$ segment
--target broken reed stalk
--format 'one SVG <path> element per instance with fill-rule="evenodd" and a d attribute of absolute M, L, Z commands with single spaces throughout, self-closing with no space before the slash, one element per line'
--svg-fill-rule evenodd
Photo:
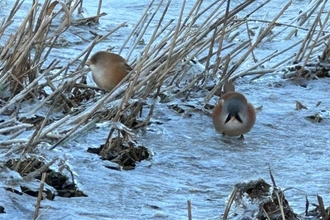
<path fill-rule="evenodd" d="M 96 23 L 99 23 L 99 17 L 101 13 L 102 4 L 102 0 L 99 0 L 98 6 L 97 13 Z"/>
<path fill-rule="evenodd" d="M 43 190 L 46 176 L 46 172 L 43 172 L 42 175 L 40 183 L 40 186 L 38 192 L 37 202 L 35 208 L 34 216 L 34 220 L 38 219 L 39 215 L 39 211 L 40 207 L 43 194 Z"/>
<path fill-rule="evenodd" d="M 20 124 L 18 125 L 10 126 L 3 128 L 0 129 L 0 134 L 5 134 L 13 130 L 23 130 L 33 127 L 33 125 L 29 124 Z"/>
<path fill-rule="evenodd" d="M 263 212 L 267 219 L 268 220 L 272 220 L 265 209 L 264 208 L 263 206 L 262 208 Z"/>
<path fill-rule="evenodd" d="M 277 189 L 273 189 L 275 190 L 276 197 L 278 201 L 279 207 L 281 212 L 282 220 L 285 220 L 286 219 L 283 205 L 283 196 L 280 196 Z"/>
<path fill-rule="evenodd" d="M 187 200 L 187 204 L 188 216 L 188 220 L 192 220 L 192 216 L 191 205 L 191 201 L 189 200 Z"/>
<path fill-rule="evenodd" d="M 171 35 L 171 29 L 167 38 L 166 36 L 163 40 L 163 42 L 165 42 L 172 39 L 173 37 L 172 33 Z M 178 40 L 179 43 L 180 41 L 180 43 L 184 41 L 184 39 L 180 40 L 182 39 Z M 186 36 L 183 38 L 187 38 L 185 37 L 189 35 L 187 34 L 182 34 Z M 150 52 L 151 57 L 152 56 L 154 52 Z M 180 46 L 179 47 L 176 43 L 176 48 L 179 48 Z M 189 25 L 189 27 L 194 24 L 192 23 Z M 159 43 L 159 45 L 162 45 L 162 43 Z M 186 31 L 186 33 L 190 33 L 188 32 Z M 189 29 L 188 29 L 189 31 L 191 30 Z M 148 45 L 149 47 L 151 46 L 149 45 Z"/>
<path fill-rule="evenodd" d="M 317 195 L 318 204 L 318 208 L 320 213 L 322 217 L 322 219 L 328 220 L 329 218 L 330 220 L 330 217 L 326 210 L 325 211 L 324 201 L 323 203 L 323 198 L 321 196 Z"/>
<path fill-rule="evenodd" d="M 235 199 L 237 191 L 237 187 L 235 185 L 233 189 L 233 190 L 226 206 L 225 211 L 223 215 L 222 220 L 227 220 L 228 218 L 229 213 L 232 205 Z"/>

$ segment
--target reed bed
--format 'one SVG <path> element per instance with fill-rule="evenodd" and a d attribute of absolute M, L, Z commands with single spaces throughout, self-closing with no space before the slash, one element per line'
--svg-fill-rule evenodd
<path fill-rule="evenodd" d="M 170 6 L 170 1 L 151 2 L 119 50 L 121 54 L 125 48 L 129 47 L 127 59 L 132 61 L 134 69 L 116 89 L 104 95 L 95 103 L 87 107 L 84 103 L 89 97 L 95 95 L 95 90 L 84 84 L 86 73 L 89 69 L 84 68 L 84 64 L 95 45 L 101 42 L 119 29 L 125 26 L 125 22 L 102 36 L 92 32 L 95 37 L 86 48 L 62 66 L 59 65 L 59 60 L 52 58 L 52 50 L 59 45 L 59 38 L 73 25 L 84 25 L 98 22 L 100 17 L 104 15 L 100 12 L 101 1 L 97 16 L 76 20 L 72 19 L 74 12 L 81 10 L 82 2 L 78 1 L 65 4 L 47 0 L 38 8 L 38 2 L 33 3 L 30 10 L 16 32 L 12 34 L 1 50 L 1 70 L 0 84 L 2 89 L 0 114 L 5 115 L 12 119 L 0 123 L 1 133 L 4 137 L 0 144 L 6 146 L 19 145 L 20 152 L 30 151 L 42 143 L 54 147 L 76 137 L 94 127 L 96 123 L 112 117 L 112 128 L 109 135 L 108 142 L 114 131 L 120 128 L 129 136 L 133 135 L 131 128 L 147 99 L 154 100 L 143 122 L 138 123 L 134 128 L 142 127 L 148 124 L 160 94 L 177 90 L 182 94 L 193 91 L 195 87 L 211 90 L 205 98 L 205 103 L 209 102 L 211 98 L 228 78 L 234 79 L 250 75 L 262 76 L 279 70 L 287 61 L 292 60 L 304 64 L 294 74 L 301 75 L 304 68 L 316 51 L 321 52 L 329 35 L 326 31 L 329 13 L 320 24 L 322 10 L 325 6 L 314 1 L 310 8 L 297 16 L 295 23 L 286 24 L 278 21 L 292 3 L 290 0 L 272 20 L 254 20 L 249 18 L 263 6 L 257 8 L 251 7 L 252 1 L 247 1 L 233 8 L 228 1 L 215 1 L 206 7 L 199 0 L 190 11 L 185 11 L 185 1 L 183 1 L 179 17 L 166 20 L 167 10 Z M 260 43 L 270 41 L 280 33 L 289 29 L 293 29 L 286 38 L 290 38 L 298 31 L 307 29 L 301 25 L 311 20 L 316 11 L 317 15 L 305 39 L 294 43 L 259 60 L 255 56 L 254 51 Z M 258 69 L 269 60 L 279 56 L 298 45 L 302 45 L 295 57 L 290 57 L 267 69 Z M 7 29 L 12 25 L 13 19 L 23 1 L 16 1 L 8 17 L 1 23 L 0 36 L 4 35 Z M 117 105 L 106 115 L 99 113 L 106 111 L 103 107 L 116 100 Z M 24 112 L 24 103 L 31 99 L 38 104 Z M 48 113 L 36 121 L 31 120 L 41 109 Z M 328 59 L 328 46 L 319 58 L 325 64 Z M 252 57 L 254 64 L 244 69 L 239 67 Z M 59 111 L 65 112 L 60 119 L 53 119 L 52 114 Z M 192 71 L 193 62 L 202 67 L 197 73 Z M 32 134 L 19 139 L 26 130 L 35 130 Z M 238 44 L 232 40 L 239 35 L 245 40 Z M 151 26 L 156 16 L 160 17 L 155 28 Z M 142 40 L 146 42 L 142 50 L 137 49 Z M 245 10 L 245 17 L 239 17 L 239 13 Z M 60 19 L 60 24 L 52 25 Z"/>
<path fill-rule="evenodd" d="M 116 137 L 126 141 L 135 140 L 135 130 L 147 126 L 158 103 L 164 101 L 162 97 L 170 96 L 175 97 L 185 96 L 187 101 L 189 94 L 205 91 L 203 99 L 205 104 L 219 91 L 226 80 L 248 77 L 252 80 L 270 73 L 277 73 L 289 63 L 294 64 L 286 77 L 320 77 L 315 72 L 307 71 L 309 65 L 322 66 L 322 71 L 329 68 L 329 11 L 324 17 L 323 12 L 327 1 L 312 1 L 307 9 L 294 17 L 288 22 L 279 21 L 294 1 L 289 1 L 282 7 L 274 18 L 253 19 L 253 15 L 259 11 L 269 0 L 256 7 L 253 0 L 248 0 L 236 6 L 231 5 L 230 1 L 215 1 L 207 4 L 198 0 L 188 12 L 186 8 L 186 1 L 182 1 L 179 16 L 168 20 L 168 11 L 172 1 L 151 1 L 149 6 L 126 38 L 117 52 L 121 54 L 125 51 L 134 70 L 112 91 L 98 97 L 97 101 L 93 101 L 97 95 L 96 88 L 86 84 L 86 73 L 90 70 L 85 67 L 85 63 L 94 47 L 125 26 L 125 22 L 102 35 L 91 31 L 94 37 L 85 48 L 68 61 L 54 58 L 54 48 L 63 46 L 61 37 L 74 25 L 96 25 L 102 21 L 102 0 L 99 3 L 97 15 L 80 19 L 74 19 L 74 13 L 80 13 L 83 4 L 83 0 L 63 2 L 46 0 L 42 3 L 33 0 L 30 10 L 15 32 L 9 36 L 6 34 L 13 24 L 16 13 L 20 10 L 23 1 L 17 0 L 7 18 L 3 19 L 0 24 L 0 38 L 7 38 L 0 51 L 0 114 L 2 119 L 0 123 L 0 147 L 5 150 L 8 158 L 35 152 L 38 147 L 53 149 L 85 134 L 96 127 L 97 122 L 111 121 L 108 137 L 101 154 L 106 155 L 118 142 Z M 269 54 L 263 58 L 255 54 L 261 43 L 270 42 L 287 32 L 282 41 L 291 39 L 300 31 L 307 31 L 306 37 Z M 276 58 L 280 61 L 266 68 L 259 68 L 270 60 Z M 282 56 L 287 52 L 298 46 L 300 51 L 290 56 Z"/>
<path fill-rule="evenodd" d="M 302 75 L 302 71 L 310 59 L 314 51 L 320 51 L 329 35 L 326 31 L 329 14 L 319 23 L 325 4 L 311 3 L 311 7 L 297 17 L 297 23 L 284 24 L 278 21 L 292 3 L 290 0 L 272 20 L 257 20 L 261 24 L 256 27 L 257 21 L 249 18 L 263 6 L 257 8 L 251 7 L 252 1 L 247 1 L 235 7 L 230 6 L 230 1 L 215 1 L 205 7 L 201 1 L 196 2 L 190 11 L 185 11 L 186 2 L 184 0 L 178 18 L 165 20 L 170 1 L 151 2 L 119 50 L 119 54 L 129 46 L 127 59 L 132 61 L 131 56 L 135 54 L 132 65 L 134 69 L 117 88 L 101 97 L 97 102 L 87 107 L 84 102 L 95 95 L 95 91 L 84 83 L 87 70 L 84 65 L 95 45 L 101 42 L 119 29 L 125 26 L 125 22 L 102 36 L 92 32 L 94 38 L 87 47 L 64 65 L 59 67 L 60 61 L 51 57 L 54 47 L 58 46 L 60 37 L 71 25 L 82 25 L 99 22 L 99 18 L 105 14 L 100 13 L 101 1 L 97 16 L 76 20 L 72 19 L 74 11 L 81 10 L 82 1 L 65 3 L 47 0 L 38 8 L 38 2 L 33 2 L 30 10 L 16 32 L 12 34 L 1 51 L 1 72 L 0 79 L 2 103 L 0 113 L 10 119 L 0 123 L 1 145 L 15 148 L 19 152 L 30 152 L 39 145 L 48 145 L 52 149 L 68 140 L 76 138 L 95 127 L 97 122 L 112 118 L 112 124 L 106 144 L 110 141 L 114 131 L 119 130 L 128 138 L 135 136 L 131 129 L 142 127 L 148 124 L 160 95 L 176 90 L 180 94 L 190 93 L 198 88 L 210 91 L 204 100 L 206 104 L 221 87 L 224 81 L 255 74 L 256 78 L 276 71 L 290 59 L 304 64 L 294 74 Z M 294 43 L 259 60 L 255 56 L 254 51 L 260 43 L 270 41 L 287 29 L 293 29 L 286 38 L 292 38 L 293 33 L 305 28 L 300 26 L 312 19 L 313 12 L 318 10 L 317 15 L 305 39 Z M 279 56 L 298 45 L 302 45 L 295 57 L 290 57 L 267 69 L 258 69 L 269 60 Z M 13 19 L 23 2 L 17 0 L 7 18 L 1 23 L 0 36 L 4 35 L 8 27 L 12 25 Z M 149 99 L 153 100 L 144 119 L 137 123 L 136 119 Z M 319 58 L 324 65 L 328 59 L 328 46 Z M 239 68 L 242 64 L 252 58 L 255 63 L 247 68 Z M 29 100 L 37 103 L 27 111 L 23 109 Z M 52 115 L 59 111 L 66 112 L 56 120 Z M 197 72 L 192 71 L 193 63 L 197 63 L 201 68 Z M 161 15 L 155 28 L 151 25 L 157 15 Z M 242 43 L 233 43 L 233 39 L 240 34 Z M 137 49 L 142 40 L 147 42 L 142 50 Z M 37 111 L 48 112 L 36 120 Z M 117 100 L 116 104 L 109 108 L 103 108 Z M 245 17 L 240 18 L 238 14 L 245 10 Z M 28 130 L 35 131 L 27 135 L 20 135 Z M 60 24 L 52 25 L 60 20 Z M 151 8 L 156 8 L 150 14 Z"/>

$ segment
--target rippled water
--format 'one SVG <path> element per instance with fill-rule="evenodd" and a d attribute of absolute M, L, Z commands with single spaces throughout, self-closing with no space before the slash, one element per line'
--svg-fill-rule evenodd
<path fill-rule="evenodd" d="M 187 199 L 191 200 L 193 219 L 220 219 L 226 205 L 226 201 L 236 183 L 264 178 L 270 184 L 269 167 L 271 168 L 277 185 L 283 188 L 294 187 L 300 190 L 289 190 L 284 193 L 296 213 L 303 213 L 305 208 L 305 199 L 303 191 L 307 194 L 310 202 L 316 202 L 316 194 L 322 195 L 327 204 L 329 197 L 329 156 L 330 152 L 329 115 L 330 104 L 329 100 L 330 80 L 326 79 L 306 81 L 293 81 L 281 79 L 281 73 L 268 75 L 252 82 L 247 79 L 239 79 L 235 88 L 245 94 L 249 101 L 256 107 L 263 107 L 257 114 L 257 121 L 251 132 L 246 135 L 244 141 L 231 138 L 225 138 L 215 132 L 209 113 L 191 110 L 191 117 L 176 113 L 165 104 L 158 104 L 152 122 L 145 132 L 140 131 L 136 140 L 154 152 L 153 158 L 137 165 L 136 169 L 129 171 L 118 171 L 107 169 L 103 165 L 108 162 L 101 161 L 96 155 L 85 152 L 88 147 L 97 147 L 104 142 L 108 134 L 108 126 L 103 126 L 88 134 L 86 138 L 70 142 L 67 146 L 59 147 L 52 151 L 43 152 L 50 158 L 57 156 L 66 158 L 75 174 L 78 187 L 89 196 L 85 198 L 66 198 L 56 197 L 54 201 L 42 200 L 41 219 L 187 219 Z M 145 9 L 148 1 L 106 1 L 104 8 L 108 15 L 102 18 L 98 31 L 110 29 L 125 21 L 129 24 L 107 41 L 99 45 L 96 49 L 113 45 L 121 45 L 123 36 L 128 33 Z M 2 198 L 0 202 L 5 208 L 6 214 L 0 214 L 0 218 L 9 219 L 32 219 L 34 210 L 35 199 L 25 195 L 21 196 L 1 190 Z M 283 42 L 277 41 L 262 46 L 258 53 L 273 51 L 283 47 Z M 304 117 L 320 112 L 326 118 L 320 123 L 313 123 Z M 181 4 L 180 1 L 173 1 L 169 15 L 176 19 Z M 97 6 L 92 2 L 85 1 L 84 5 L 89 14 L 94 14 Z M 307 106 L 308 110 L 295 110 L 296 99 Z M 80 46 L 73 46 L 66 49 L 70 51 L 67 55 L 78 53 Z M 188 100 L 200 106 L 204 106 L 202 97 Z M 297 1 L 291 10 L 295 12 L 306 2 Z M 278 5 L 281 1 L 275 1 L 263 11 L 276 12 L 270 9 Z M 54 54 L 54 57 L 64 57 L 59 49 L 59 54 Z M 322 101 L 320 106 L 316 107 L 317 101 Z M 211 103 L 215 105 L 216 99 L 212 99 Z M 25 8 L 29 7 L 29 3 L 24 3 Z"/>

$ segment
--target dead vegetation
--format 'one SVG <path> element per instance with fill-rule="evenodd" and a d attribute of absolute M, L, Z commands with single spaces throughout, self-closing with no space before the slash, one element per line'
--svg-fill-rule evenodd
<path fill-rule="evenodd" d="M 286 24 L 278 21 L 292 2 L 288 2 L 274 19 L 257 21 L 249 18 L 259 9 L 251 6 L 252 1 L 247 1 L 235 7 L 230 6 L 230 1 L 214 2 L 202 10 L 201 2 L 197 2 L 191 10 L 184 13 L 185 3 L 182 4 L 180 15 L 177 19 L 165 20 L 167 9 L 171 2 L 151 3 L 124 42 L 118 53 L 122 52 L 130 43 L 127 60 L 134 60 L 131 65 L 135 68 L 118 88 L 106 94 L 93 104 L 88 106 L 84 104 L 95 96 L 95 89 L 85 84 L 85 75 L 88 70 L 83 66 L 94 46 L 125 26 L 125 22 L 102 36 L 96 33 L 90 35 L 95 39 L 79 54 L 62 65 L 58 59 L 52 58 L 54 47 L 61 45 L 62 34 L 74 24 L 85 25 L 81 20 L 77 23 L 72 17 L 74 12 L 81 9 L 81 1 L 64 4 L 56 1 L 45 1 L 41 6 L 34 4 L 15 33 L 12 34 L 1 50 L 1 104 L 0 113 L 8 119 L 0 123 L 2 139 L 1 146 L 16 147 L 15 152 L 31 152 L 43 142 L 51 149 L 94 128 L 97 122 L 112 119 L 112 127 L 106 143 L 111 145 L 112 135 L 115 130 L 120 130 L 121 136 L 127 139 L 134 138 L 131 128 L 140 128 L 148 125 L 158 98 L 165 94 L 171 94 L 188 98 L 191 93 L 205 89 L 210 91 L 205 98 L 206 104 L 226 79 L 254 75 L 259 76 L 276 71 L 284 61 L 270 68 L 259 70 L 258 68 L 270 59 L 280 55 L 294 46 L 301 44 L 301 48 L 295 57 L 288 57 L 285 61 L 292 60 L 303 64 L 295 74 L 301 75 L 301 69 L 305 70 L 315 51 L 320 51 L 319 62 L 325 72 L 329 52 L 325 42 L 329 35 L 326 31 L 328 16 L 322 21 L 323 25 L 319 26 L 324 5 L 314 4 L 307 10 L 298 14 L 294 23 Z M 320 10 L 313 22 L 313 28 L 309 30 L 304 42 L 298 42 L 259 60 L 254 51 L 260 43 L 273 40 L 279 33 L 291 28 L 295 33 L 289 33 L 287 38 L 291 38 L 298 31 L 306 31 L 304 24 L 312 19 L 312 11 Z M 13 19 L 23 2 L 17 1 L 8 17 L 2 24 L 0 33 L 3 37 L 7 29 L 12 25 Z M 250 68 L 240 68 L 241 64 L 251 59 L 255 62 Z M 83 20 L 88 24 L 96 22 L 101 14 Z M 153 29 L 150 25 L 156 15 L 160 16 L 157 26 Z M 22 138 L 16 138 L 31 128 L 35 132 Z M 149 108 L 141 121 L 137 119 L 145 107 Z M 110 108 L 103 108 L 115 100 L 119 100 Z M 146 42 L 143 50 L 137 51 L 142 42 Z M 201 68 L 196 71 L 191 70 L 196 64 Z M 233 42 L 239 35 L 242 42 Z M 239 16 L 244 9 L 245 17 Z M 152 6 L 157 8 L 150 14 Z M 41 116 L 40 111 L 47 112 Z M 30 105 L 27 111 L 26 105 Z"/>
<path fill-rule="evenodd" d="M 15 157 L 18 153 L 22 162 L 27 154 L 38 153 L 39 148 L 53 149 L 79 137 L 94 129 L 98 122 L 111 121 L 108 138 L 102 147 L 100 154 L 103 158 L 117 161 L 123 166 L 123 161 L 132 160 L 139 161 L 133 144 L 135 137 L 134 129 L 139 129 L 148 125 L 158 102 L 171 97 L 179 97 L 187 101 L 190 95 L 202 91 L 207 91 L 204 101 L 208 103 L 212 97 L 221 87 L 225 80 L 254 75 L 252 79 L 281 70 L 289 62 L 293 63 L 283 77 L 302 77 L 315 78 L 329 76 L 329 68 L 330 44 L 328 28 L 329 11 L 324 17 L 325 1 L 312 1 L 307 9 L 294 15 L 289 23 L 280 20 L 292 3 L 292 0 L 282 7 L 275 18 L 253 19 L 253 15 L 264 5 L 252 6 L 253 0 L 249 0 L 237 6 L 232 6 L 230 1 L 215 1 L 206 6 L 202 1 L 197 1 L 190 11 L 186 11 L 184 0 L 178 18 L 166 19 L 170 1 L 152 1 L 123 43 L 120 49 L 114 52 L 127 54 L 126 58 L 134 68 L 124 81 L 112 91 L 101 96 L 94 102 L 98 89 L 86 84 L 85 74 L 90 71 L 83 66 L 95 46 L 124 27 L 126 23 L 121 24 L 104 34 L 90 32 L 90 40 L 84 49 L 73 57 L 60 59 L 54 58 L 55 48 L 66 47 L 71 41 L 63 36 L 73 25 L 96 25 L 103 14 L 100 0 L 97 15 L 86 18 L 73 19 L 75 13 L 81 13 L 82 1 L 69 1 L 65 4 L 61 2 L 47 0 L 40 4 L 34 1 L 30 10 L 15 32 L 10 29 L 14 22 L 14 18 L 24 1 L 17 0 L 7 18 L 1 22 L 0 37 L 7 40 L 1 45 L 0 56 L 0 143 L 2 150 L 7 150 L 6 157 Z M 259 57 L 255 52 L 262 42 L 271 42 L 283 32 L 287 33 L 286 42 L 302 31 L 306 32 L 305 38 L 284 46 L 265 57 Z M 284 57 L 276 64 L 262 69 L 266 62 L 276 57 Z M 283 56 L 294 47 L 300 47 L 295 55 Z M 157 23 L 155 27 L 151 25 L 157 17 Z M 204 106 L 193 107 L 205 111 Z M 179 110 L 185 112 L 183 108 L 176 106 Z M 251 64 L 241 67 L 246 62 Z"/>
<path fill-rule="evenodd" d="M 317 197 L 319 204 L 311 204 L 315 207 L 311 211 L 309 201 L 305 192 L 301 192 L 304 194 L 306 201 L 304 214 L 300 215 L 294 212 L 285 196 L 285 192 L 289 190 L 298 190 L 293 187 L 282 189 L 276 185 L 272 172 L 270 170 L 270 178 L 272 182 L 272 185 L 268 184 L 265 180 L 261 179 L 236 184 L 228 201 L 226 209 L 223 215 L 222 219 L 225 220 L 232 216 L 238 215 L 242 219 L 263 219 L 268 220 L 277 219 L 286 220 L 284 219 L 292 220 L 305 219 L 310 219 L 314 217 L 318 219 L 329 219 L 329 214 L 328 212 L 329 208 L 325 208 L 322 197 L 317 195 Z"/>

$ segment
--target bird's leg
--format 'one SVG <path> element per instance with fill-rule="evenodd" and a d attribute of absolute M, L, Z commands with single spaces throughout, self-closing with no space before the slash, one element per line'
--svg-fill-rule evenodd
<path fill-rule="evenodd" d="M 243 134 L 237 139 L 241 140 L 244 140 L 244 135 Z"/>

